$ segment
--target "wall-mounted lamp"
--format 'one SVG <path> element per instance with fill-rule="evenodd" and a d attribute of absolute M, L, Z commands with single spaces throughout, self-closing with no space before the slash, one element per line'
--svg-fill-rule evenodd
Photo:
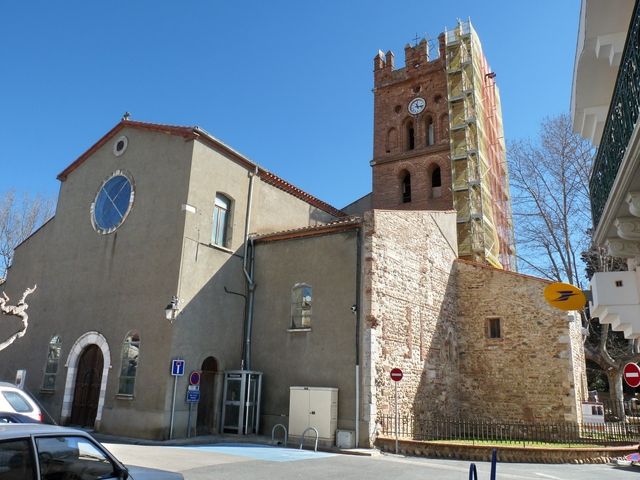
<path fill-rule="evenodd" d="M 179 309 L 179 300 L 175 294 L 172 298 L 170 303 L 166 306 L 165 311 L 166 318 L 171 324 L 176 319 Z"/>

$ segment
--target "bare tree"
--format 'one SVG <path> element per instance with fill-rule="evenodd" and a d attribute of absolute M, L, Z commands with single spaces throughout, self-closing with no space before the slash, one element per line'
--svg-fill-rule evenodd
<path fill-rule="evenodd" d="M 591 222 L 588 183 L 593 157 L 593 150 L 590 144 L 577 134 L 573 133 L 571 121 L 567 114 L 543 120 L 537 140 L 518 141 L 510 145 L 509 152 L 510 179 L 513 199 L 512 205 L 518 245 L 518 264 L 529 272 L 556 281 L 564 281 L 584 289 L 586 277 L 590 278 L 594 272 L 627 269 L 622 260 L 609 257 L 600 249 L 591 246 Z M 611 399 L 620 415 L 624 417 L 622 389 L 622 370 L 626 361 L 634 361 L 640 358 L 638 344 L 624 339 L 618 332 L 612 332 L 608 325 L 601 325 L 597 319 L 590 319 L 586 310 L 581 315 L 584 327 L 589 330 L 585 341 L 585 354 L 587 359 L 597 364 L 608 378 Z M 585 263 L 587 275 L 583 275 L 582 265 L 578 263 L 580 256 Z"/>
<path fill-rule="evenodd" d="M 586 232 L 591 225 L 588 183 L 593 154 L 591 145 L 577 134 L 573 133 L 570 117 L 565 114 L 543 120 L 539 136 L 535 141 L 523 140 L 512 143 L 509 149 L 509 163 L 513 213 L 515 221 L 519 264 L 522 269 L 539 276 L 558 281 L 564 281 L 582 287 L 583 282 L 577 264 L 580 253 L 588 248 L 590 239 Z"/>
<path fill-rule="evenodd" d="M 0 300 L 0 312 L 4 315 L 15 316 L 21 319 L 22 326 L 18 331 L 11 335 L 5 340 L 0 342 L 0 351 L 6 348 L 19 338 L 26 334 L 28 327 L 28 315 L 26 312 L 28 305 L 26 302 L 26 297 L 35 291 L 38 285 L 34 285 L 34 287 L 26 289 L 17 305 L 13 306 L 7 304 L 10 299 L 3 291 Z"/>
<path fill-rule="evenodd" d="M 29 236 L 47 220 L 51 217 L 53 209 L 53 202 L 38 195 L 34 196 L 24 195 L 19 200 L 14 190 L 0 195 L 0 279 L 4 278 L 7 270 L 11 264 L 15 247 Z"/>

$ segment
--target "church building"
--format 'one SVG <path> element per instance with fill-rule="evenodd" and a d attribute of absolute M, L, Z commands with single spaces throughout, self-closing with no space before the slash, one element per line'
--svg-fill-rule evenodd
<path fill-rule="evenodd" d="M 57 176 L 61 183 L 55 216 L 17 247 L 3 290 L 14 300 L 28 287 L 39 285 L 29 299 L 29 332 L 0 354 L 0 379 L 13 380 L 17 370 L 26 369 L 26 386 L 57 421 L 113 434 L 154 439 L 178 438 L 197 433 L 269 433 L 278 423 L 288 429 L 291 438 L 299 438 L 308 427 L 315 427 L 322 443 L 334 444 L 337 431 L 350 432 L 354 445 L 371 446 L 393 407 L 392 368 L 401 368 L 405 375 L 399 386 L 401 413 L 419 420 L 449 417 L 506 421 L 580 422 L 580 405 L 587 392 L 580 320 L 546 306 L 542 292 L 548 281 L 516 273 L 499 103 L 494 75 L 488 67 L 470 22 L 442 34 L 432 59 L 426 40 L 405 48 L 405 67 L 396 69 L 392 52 L 374 58 L 374 133 L 372 193 L 340 210 L 292 185 L 198 127 L 172 126 L 123 119 Z M 12 324 L 2 319 L 0 337 L 12 332 Z"/>

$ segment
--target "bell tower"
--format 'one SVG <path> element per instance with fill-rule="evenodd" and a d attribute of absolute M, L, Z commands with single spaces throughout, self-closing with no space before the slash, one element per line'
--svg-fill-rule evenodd
<path fill-rule="evenodd" d="M 423 39 L 414 45 L 405 45 L 405 67 L 395 69 L 393 52 L 379 52 L 374 59 L 374 151 L 371 163 L 373 182 L 373 208 L 388 209 L 433 210 L 450 210 L 454 208 L 452 190 L 449 130 L 449 118 L 445 51 L 444 34 L 438 38 L 437 48 Z"/>
<path fill-rule="evenodd" d="M 514 240 L 506 156 L 499 91 L 495 81 L 496 73 L 490 69 L 477 34 L 471 22 L 458 20 L 455 28 L 439 34 L 437 45 L 432 47 L 425 39 L 405 47 L 405 66 L 395 69 L 393 52 L 379 52 L 374 59 L 374 148 L 371 162 L 373 182 L 372 207 L 377 209 L 456 210 L 456 215 L 459 257 L 510 270 L 516 270 Z"/>

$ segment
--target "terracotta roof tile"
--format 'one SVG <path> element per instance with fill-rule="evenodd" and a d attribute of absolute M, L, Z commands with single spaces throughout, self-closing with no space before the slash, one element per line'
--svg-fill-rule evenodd
<path fill-rule="evenodd" d="M 289 239 L 316 236 L 331 233 L 336 233 L 356 228 L 362 225 L 362 219 L 359 217 L 349 217 L 326 224 L 307 226 L 299 228 L 261 234 L 254 234 L 250 237 L 258 242 L 268 242 Z"/>

